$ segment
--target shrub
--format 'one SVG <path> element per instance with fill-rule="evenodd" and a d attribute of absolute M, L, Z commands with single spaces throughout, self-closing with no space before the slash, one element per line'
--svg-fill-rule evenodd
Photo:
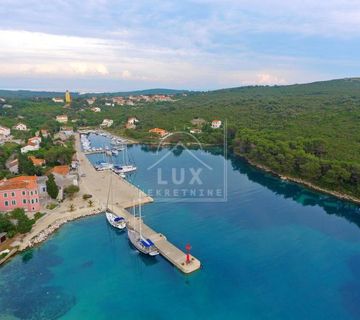
<path fill-rule="evenodd" d="M 45 215 L 45 214 L 40 212 L 36 212 L 34 216 L 35 221 L 39 220 L 41 217 Z"/>
<path fill-rule="evenodd" d="M 84 194 L 83 196 L 83 200 L 87 200 L 93 197 L 92 196 L 91 194 Z"/>
<path fill-rule="evenodd" d="M 47 205 L 46 208 L 50 210 L 52 210 L 57 207 L 57 204 L 55 203 L 51 203 Z"/>
<path fill-rule="evenodd" d="M 78 192 L 79 192 L 79 187 L 74 185 L 71 185 L 69 186 L 64 189 L 64 193 L 70 197 L 71 198 L 73 198 L 74 194 Z"/>

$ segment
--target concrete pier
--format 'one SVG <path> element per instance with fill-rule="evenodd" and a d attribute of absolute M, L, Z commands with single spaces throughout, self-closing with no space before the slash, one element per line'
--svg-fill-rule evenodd
<path fill-rule="evenodd" d="M 137 218 L 135 218 L 125 209 L 131 207 L 135 204 L 139 204 L 139 194 L 142 204 L 146 203 L 153 202 L 153 199 L 125 180 L 121 178 L 112 172 L 106 171 L 96 171 L 86 156 L 81 150 L 79 137 L 77 134 L 76 139 L 76 144 L 77 156 L 80 163 L 79 171 L 80 179 L 80 188 L 82 191 L 92 195 L 95 201 L 99 203 L 105 209 L 109 189 L 110 179 L 111 177 L 111 190 L 109 200 L 109 207 L 114 213 L 125 218 L 128 224 L 138 231 L 141 223 L 142 233 L 145 238 L 149 238 L 157 247 L 161 255 L 181 271 L 185 273 L 190 273 L 198 270 L 201 266 L 200 261 L 194 257 L 190 255 L 190 263 L 186 263 L 186 254 L 170 242 L 164 235 L 157 232 L 152 229 Z"/>

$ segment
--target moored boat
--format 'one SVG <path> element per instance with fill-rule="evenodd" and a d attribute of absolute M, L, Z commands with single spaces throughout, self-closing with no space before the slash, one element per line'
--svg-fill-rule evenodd
<path fill-rule="evenodd" d="M 159 251 L 151 239 L 149 239 L 143 236 L 142 231 L 141 207 L 141 202 L 139 197 L 139 220 L 138 218 L 139 225 L 138 229 L 135 228 L 136 218 L 135 220 L 136 210 L 135 206 L 133 207 L 134 213 L 134 225 L 132 226 L 128 226 L 128 228 L 127 232 L 129 240 L 134 247 L 140 252 L 147 255 L 151 256 L 155 256 L 159 254 Z"/>
<path fill-rule="evenodd" d="M 108 209 L 105 212 L 107 220 L 111 226 L 112 225 L 115 228 L 122 230 L 125 229 L 126 225 L 126 222 L 124 218 L 118 216 L 113 213 Z"/>
<path fill-rule="evenodd" d="M 132 165 L 124 165 L 120 166 L 114 166 L 114 167 L 113 171 L 117 174 L 123 174 L 132 172 L 137 170 L 137 167 Z"/>
<path fill-rule="evenodd" d="M 135 248 L 142 253 L 151 256 L 155 256 L 159 254 L 159 252 L 155 245 L 150 239 L 146 239 L 142 237 L 140 233 L 133 229 L 129 228 L 128 229 L 127 233 L 130 241 Z"/>

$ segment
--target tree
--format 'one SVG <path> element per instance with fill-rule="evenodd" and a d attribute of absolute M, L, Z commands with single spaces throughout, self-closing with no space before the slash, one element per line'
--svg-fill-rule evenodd
<path fill-rule="evenodd" d="M 14 225 L 10 220 L 10 219 L 3 214 L 0 214 L 0 232 L 7 232 L 14 231 L 16 229 Z"/>
<path fill-rule="evenodd" d="M 71 185 L 69 186 L 64 189 L 64 193 L 67 195 L 72 199 L 74 197 L 75 193 L 79 192 L 79 187 L 74 185 Z"/>
<path fill-rule="evenodd" d="M 18 160 L 19 172 L 28 175 L 35 175 L 36 173 L 36 169 L 32 162 L 28 157 L 29 156 L 20 153 L 18 156 Z"/>
<path fill-rule="evenodd" d="M 90 200 L 88 202 L 89 207 L 93 207 L 93 202 L 94 201 Z"/>
<path fill-rule="evenodd" d="M 47 191 L 49 195 L 52 199 L 56 199 L 59 193 L 59 189 L 57 185 L 56 184 L 55 179 L 53 174 L 51 174 L 48 176 L 48 180 L 46 182 Z"/>
<path fill-rule="evenodd" d="M 15 219 L 17 220 L 16 231 L 22 234 L 29 232 L 32 228 L 33 223 L 34 225 L 34 220 L 28 218 L 26 214 L 25 213 L 24 209 L 18 208 L 10 212 L 9 216 L 11 219 Z"/>

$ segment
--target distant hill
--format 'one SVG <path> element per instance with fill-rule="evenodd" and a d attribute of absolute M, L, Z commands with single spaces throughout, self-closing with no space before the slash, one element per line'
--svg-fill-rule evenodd
<path fill-rule="evenodd" d="M 161 88 L 157 88 L 155 89 L 137 90 L 133 91 L 121 92 L 114 92 L 94 93 L 96 94 L 92 93 L 83 94 L 83 95 L 90 96 L 125 96 L 134 95 L 132 96 L 141 95 L 148 95 L 161 94 L 172 95 L 176 94 L 191 93 L 195 91 L 184 90 L 180 90 Z"/>
<path fill-rule="evenodd" d="M 296 94 L 307 95 L 341 94 L 347 94 L 353 92 L 358 94 L 360 89 L 360 78 L 346 78 L 342 79 L 338 79 L 301 84 L 283 85 L 268 85 L 246 86 L 214 90 L 206 93 L 215 94 L 238 93 L 245 96 L 248 94 L 251 95 L 258 94 L 267 96 L 272 94 L 276 95 L 287 96 Z"/>
<path fill-rule="evenodd" d="M 71 92 L 72 97 L 77 97 L 100 96 L 98 97 L 105 96 L 117 96 L 142 95 L 165 94 L 175 94 L 190 93 L 191 91 L 186 90 L 164 89 L 158 88 L 160 89 L 153 89 L 141 90 L 122 92 L 87 93 L 83 94 L 76 92 Z M 65 92 L 47 91 L 18 90 L 0 90 L 0 97 L 5 98 L 12 98 L 29 99 L 38 97 L 41 98 L 47 98 L 60 97 L 64 96 Z"/>
<path fill-rule="evenodd" d="M 21 90 L 0 90 L 0 97 L 5 98 L 9 98 L 26 99 L 38 97 L 43 98 L 47 98 L 60 97 L 64 96 L 65 92 L 59 92 L 41 91 Z M 78 93 L 71 93 L 73 97 L 74 96 L 78 96 Z"/>

